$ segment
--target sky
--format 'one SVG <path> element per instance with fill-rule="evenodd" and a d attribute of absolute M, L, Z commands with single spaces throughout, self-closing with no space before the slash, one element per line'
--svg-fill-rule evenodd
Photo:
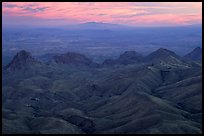
<path fill-rule="evenodd" d="M 19 26 L 17 25 L 26 26 L 60 26 L 72 24 L 77 24 L 89 22 L 100 22 L 107 23 L 128 25 L 133 26 L 178 26 L 185 25 L 202 24 L 202 2 L 2 2 L 2 22 L 3 26 Z"/>

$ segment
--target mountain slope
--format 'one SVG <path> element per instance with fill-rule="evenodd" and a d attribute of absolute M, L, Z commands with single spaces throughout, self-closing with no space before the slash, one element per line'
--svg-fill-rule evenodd
<path fill-rule="evenodd" d="M 3 133 L 47 133 L 52 134 L 61 133 L 68 134 L 75 133 L 85 134 L 111 133 L 116 134 L 120 133 L 125 134 L 133 133 L 136 134 L 165 133 L 176 134 L 180 133 L 185 134 L 198 134 L 202 133 L 202 70 L 202 66 L 190 66 L 174 53 L 165 49 L 161 49 L 151 55 L 152 60 L 144 62 L 143 58 L 134 51 L 128 51 L 121 55 L 116 61 L 120 67 L 93 67 L 93 62 L 83 55 L 75 53 L 70 53 L 58 55 L 54 58 L 55 66 L 52 61 L 47 64 L 41 63 L 37 65 L 30 55 L 25 55 L 27 59 L 23 64 L 30 65 L 24 70 L 19 70 L 3 72 L 2 105 Z M 86 69 L 80 69 L 85 65 Z M 154 65 L 150 64 L 154 61 Z"/>

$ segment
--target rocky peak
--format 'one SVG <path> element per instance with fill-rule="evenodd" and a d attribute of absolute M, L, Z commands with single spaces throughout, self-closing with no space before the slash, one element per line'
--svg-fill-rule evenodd
<path fill-rule="evenodd" d="M 160 55 L 174 55 L 172 56 L 176 55 L 174 52 L 164 48 L 162 48 L 158 49 L 155 53 L 156 53 Z"/>
<path fill-rule="evenodd" d="M 196 47 L 195 49 L 183 57 L 190 60 L 198 61 L 201 61 L 202 59 L 202 49 L 200 47 Z"/>
<path fill-rule="evenodd" d="M 202 48 L 201 47 L 197 47 L 192 51 L 198 51 L 202 52 Z"/>
<path fill-rule="evenodd" d="M 31 55 L 31 53 L 24 50 L 23 50 L 19 52 L 14 56 L 14 57 L 10 63 L 4 68 L 8 69 L 15 70 L 17 69 L 20 69 L 29 64 L 37 63 L 37 62 Z"/>
<path fill-rule="evenodd" d="M 164 48 L 161 48 L 153 52 L 146 57 L 148 60 L 161 59 L 165 59 L 167 57 L 171 56 L 177 58 L 179 58 L 179 56 L 174 53 L 174 52 Z"/>

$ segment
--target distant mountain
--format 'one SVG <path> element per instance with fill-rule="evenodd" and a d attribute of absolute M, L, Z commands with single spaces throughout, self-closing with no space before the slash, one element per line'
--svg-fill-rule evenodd
<path fill-rule="evenodd" d="M 88 30 L 86 29 L 91 30 L 96 30 L 100 29 L 98 30 L 113 29 L 130 29 L 133 27 L 123 25 L 115 24 L 106 23 L 100 22 L 86 22 L 88 23 L 84 23 L 76 25 L 68 26 L 72 29 L 77 29 Z"/>
<path fill-rule="evenodd" d="M 136 63 L 142 61 L 142 55 L 141 55 L 135 51 L 128 51 L 124 52 L 123 54 L 121 54 L 119 58 L 115 60 L 108 59 L 103 62 L 103 65 L 113 65 L 117 64 L 126 65 Z"/>
<path fill-rule="evenodd" d="M 5 69 L 14 70 L 21 69 L 29 65 L 31 65 L 39 63 L 41 62 L 39 62 L 32 57 L 30 52 L 28 52 L 24 50 L 21 51 L 17 53 L 9 64 L 5 66 Z"/>
<path fill-rule="evenodd" d="M 53 61 L 59 64 L 65 64 L 77 66 L 91 66 L 95 67 L 99 65 L 98 64 L 93 62 L 92 60 L 81 54 L 72 52 L 67 52 L 69 53 L 58 55 L 53 57 Z"/>
<path fill-rule="evenodd" d="M 184 56 L 185 59 L 197 61 L 201 62 L 202 60 L 202 48 L 198 47 L 197 46 L 194 50 Z"/>

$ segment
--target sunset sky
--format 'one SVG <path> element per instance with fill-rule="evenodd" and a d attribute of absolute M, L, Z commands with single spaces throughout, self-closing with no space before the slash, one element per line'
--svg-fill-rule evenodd
<path fill-rule="evenodd" d="M 135 26 L 174 26 L 181 25 L 202 24 L 202 2 L 57 2 L 59 3 L 53 2 L 3 2 L 2 7 L 2 13 L 3 25 L 7 25 L 14 26 L 18 25 L 39 26 L 57 26 L 71 24 L 76 24 L 88 22 L 100 22 L 116 24 L 121 24 Z"/>

